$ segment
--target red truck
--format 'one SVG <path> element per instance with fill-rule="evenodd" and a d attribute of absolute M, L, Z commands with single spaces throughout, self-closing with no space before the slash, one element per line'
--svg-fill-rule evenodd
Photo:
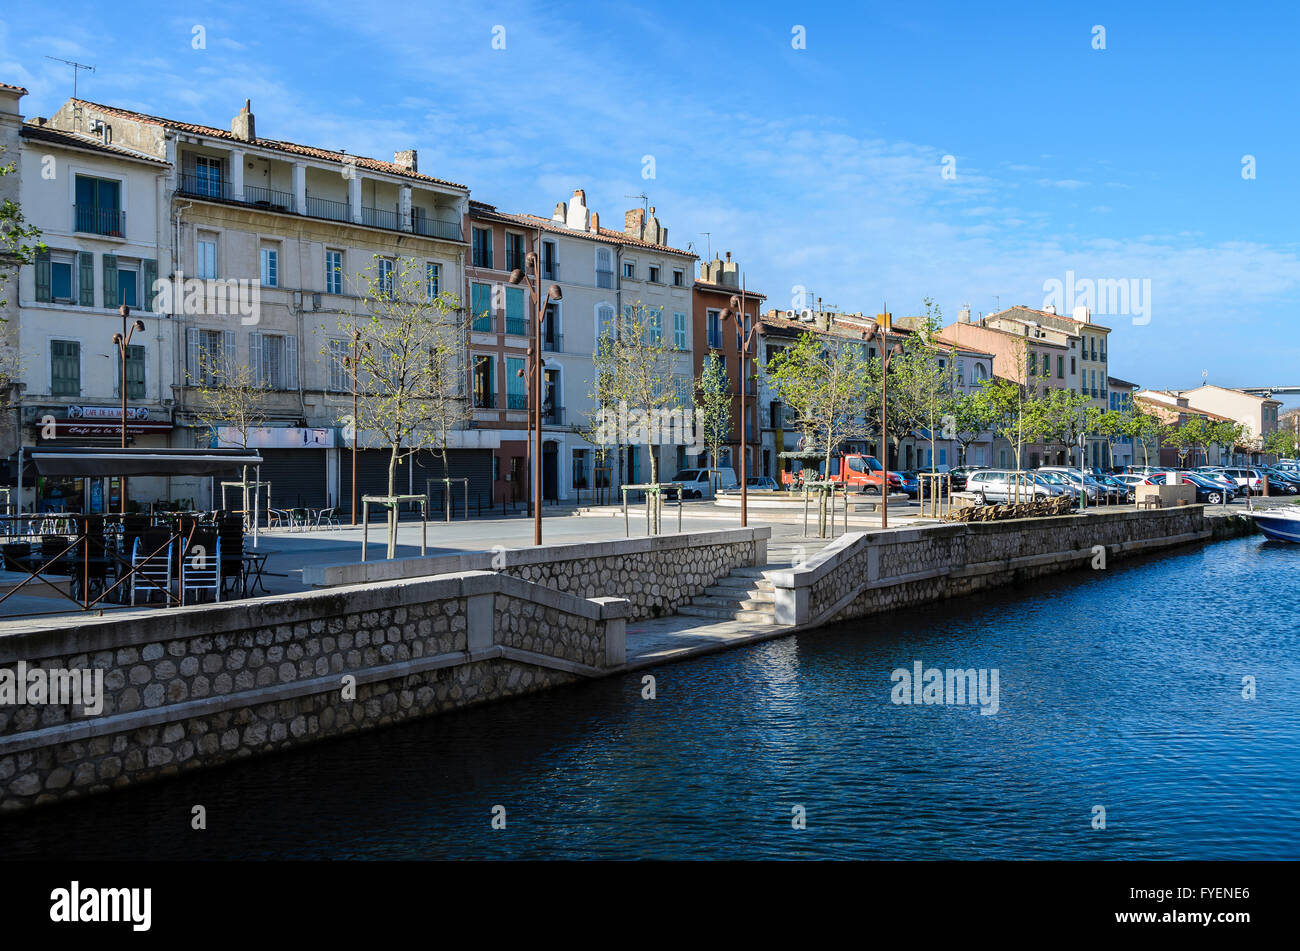
<path fill-rule="evenodd" d="M 847 485 L 851 490 L 879 495 L 882 476 L 882 465 L 876 457 L 863 454 L 847 454 L 839 457 L 832 457 L 832 474 L 829 480 Z M 895 472 L 891 471 L 889 477 L 891 492 L 903 491 L 902 478 Z M 782 472 L 782 482 L 788 486 L 796 484 L 800 481 L 801 475 Z M 817 470 L 820 479 L 820 465 Z"/>

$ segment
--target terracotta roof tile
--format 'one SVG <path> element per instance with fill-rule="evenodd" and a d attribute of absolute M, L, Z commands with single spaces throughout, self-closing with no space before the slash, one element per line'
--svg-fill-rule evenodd
<path fill-rule="evenodd" d="M 539 228 L 547 232 L 591 239 L 607 243 L 639 247 L 694 259 L 699 257 L 694 253 L 664 245 L 655 244 L 630 237 L 621 232 L 603 228 L 596 232 L 571 229 L 551 219 L 529 214 L 519 214 L 497 211 L 494 206 L 472 200 L 471 205 L 472 217 L 482 220 L 492 220 L 534 228 Z"/>
<path fill-rule="evenodd" d="M 28 91 L 26 88 L 19 86 L 6 83 L 0 82 L 0 88 L 6 89 L 18 92 L 23 95 L 27 95 Z"/>
<path fill-rule="evenodd" d="M 24 124 L 20 133 L 23 138 L 67 146 L 72 148 L 109 154 L 163 167 L 168 166 L 165 161 L 134 151 L 111 145 L 105 145 L 95 138 L 46 127 Z"/>
<path fill-rule="evenodd" d="M 461 184 L 411 171 L 393 163 L 362 156 L 307 146 L 289 142 L 259 137 L 246 144 L 342 164 L 346 160 L 353 160 L 361 168 L 462 189 L 468 188 Z M 108 115 L 118 116 L 161 126 L 178 131 L 218 138 L 238 143 L 246 141 L 229 131 L 218 128 L 168 119 L 74 98 L 72 102 L 92 107 Z"/>

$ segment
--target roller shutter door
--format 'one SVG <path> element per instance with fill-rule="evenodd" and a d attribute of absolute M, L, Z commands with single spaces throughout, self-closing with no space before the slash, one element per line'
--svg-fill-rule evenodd
<path fill-rule="evenodd" d="M 322 450 L 288 450 L 264 449 L 259 451 L 264 461 L 260 468 L 262 481 L 271 483 L 271 506 L 278 509 L 298 507 L 323 508 L 330 506 L 327 490 L 326 452 Z"/>

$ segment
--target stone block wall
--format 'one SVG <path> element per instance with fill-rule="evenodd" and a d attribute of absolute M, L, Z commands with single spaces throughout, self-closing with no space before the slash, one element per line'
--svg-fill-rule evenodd
<path fill-rule="evenodd" d="M 18 671 L 18 666 L 103 671 L 103 710 L 88 715 L 81 705 L 0 705 L 0 811 L 9 811 L 115 788 L 228 761 L 595 676 L 624 661 L 627 603 L 618 599 L 585 600 L 489 572 L 466 573 L 222 604 L 118 613 L 68 627 L 52 621 L 0 638 L 0 670 Z"/>

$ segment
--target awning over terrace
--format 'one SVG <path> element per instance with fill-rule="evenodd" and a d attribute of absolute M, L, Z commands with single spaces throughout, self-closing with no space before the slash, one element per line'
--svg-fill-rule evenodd
<path fill-rule="evenodd" d="M 40 475 L 79 476 L 91 477 L 106 476 L 208 476 L 225 474 L 244 466 L 259 466 L 263 460 L 257 452 L 238 449 L 182 449 L 67 447 L 49 448 L 28 449 L 29 457 Z"/>

